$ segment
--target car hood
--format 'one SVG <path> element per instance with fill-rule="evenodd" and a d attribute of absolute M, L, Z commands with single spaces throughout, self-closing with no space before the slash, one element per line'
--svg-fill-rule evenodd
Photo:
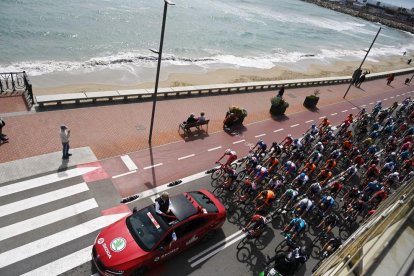
<path fill-rule="evenodd" d="M 106 267 L 111 268 L 115 267 L 120 270 L 128 270 L 127 263 L 133 260 L 136 260 L 132 263 L 136 264 L 138 259 L 143 257 L 149 253 L 144 251 L 136 242 L 129 231 L 126 224 L 126 219 L 129 217 L 125 217 L 106 228 L 102 230 L 96 239 L 95 246 L 97 254 L 100 260 Z"/>

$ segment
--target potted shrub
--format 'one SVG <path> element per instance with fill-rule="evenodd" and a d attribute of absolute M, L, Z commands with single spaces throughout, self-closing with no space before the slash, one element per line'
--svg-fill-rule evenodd
<path fill-rule="evenodd" d="M 244 119 L 247 115 L 247 111 L 244 109 L 237 106 L 231 106 L 226 114 L 225 120 L 223 121 L 224 127 L 224 128 L 232 126 L 238 124 L 242 124 L 244 120 Z"/>
<path fill-rule="evenodd" d="M 304 102 L 303 105 L 308 108 L 315 108 L 319 100 L 319 97 L 317 95 L 320 93 L 318 89 L 315 89 L 312 95 L 310 95 L 306 97 Z"/>
<path fill-rule="evenodd" d="M 275 116 L 282 115 L 284 114 L 286 110 L 289 106 L 289 103 L 279 96 L 276 96 L 271 98 L 271 104 L 270 113 Z"/>

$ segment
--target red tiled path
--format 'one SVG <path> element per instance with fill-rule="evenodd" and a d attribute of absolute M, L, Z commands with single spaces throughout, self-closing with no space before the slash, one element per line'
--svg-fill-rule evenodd
<path fill-rule="evenodd" d="M 0 163 L 62 150 L 59 138 L 59 126 L 64 123 L 71 128 L 71 147 L 77 148 L 87 146 L 91 147 L 98 159 L 103 159 L 148 148 L 148 138 L 152 101 L 142 103 L 117 104 L 105 106 L 90 107 L 33 113 L 6 117 L 7 125 L 3 130 L 9 137 L 9 143 L 0 145 Z M 275 95 L 274 91 L 240 94 L 232 94 L 220 96 L 211 96 L 166 100 L 157 102 L 152 145 L 154 146 L 184 140 L 177 132 L 179 122 L 184 121 L 190 112 L 198 113 L 205 110 L 207 118 L 210 118 L 209 133 L 222 131 L 222 120 L 229 106 L 238 105 L 244 108 L 249 112 L 244 124 L 269 119 L 270 98 Z M 404 79 L 412 75 L 397 76 L 391 87 L 387 86 L 384 79 L 366 82 L 362 86 L 363 90 L 352 87 L 346 99 L 355 99 L 362 96 L 375 95 L 377 91 L 385 92 L 404 87 Z M 302 111 L 305 109 L 302 105 L 304 98 L 313 92 L 316 87 L 286 89 L 284 96 L 290 104 L 287 115 Z M 320 94 L 319 107 L 342 101 L 342 97 L 348 85 L 341 85 L 318 87 Z M 0 98 L 0 110 L 4 110 L 4 101 L 8 98 Z M 205 141 L 208 142 L 208 137 L 204 137 Z"/>

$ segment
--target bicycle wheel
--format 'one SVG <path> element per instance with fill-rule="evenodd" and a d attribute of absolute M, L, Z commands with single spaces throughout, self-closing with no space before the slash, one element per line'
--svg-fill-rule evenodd
<path fill-rule="evenodd" d="M 211 179 L 215 180 L 217 179 L 223 174 L 224 170 L 221 168 L 219 168 L 215 170 L 211 175 Z"/>
<path fill-rule="evenodd" d="M 234 162 L 231 164 L 231 168 L 235 170 L 236 170 L 238 166 L 237 162 Z"/>
<path fill-rule="evenodd" d="M 247 173 L 247 170 L 243 169 L 245 170 L 240 171 L 237 176 L 237 180 L 240 181 L 244 179 Z"/>

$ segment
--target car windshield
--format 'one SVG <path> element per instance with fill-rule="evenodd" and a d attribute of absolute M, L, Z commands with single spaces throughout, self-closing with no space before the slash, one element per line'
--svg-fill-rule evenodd
<path fill-rule="evenodd" d="M 204 194 L 200 192 L 189 192 L 189 193 L 193 199 L 195 199 L 199 205 L 203 207 L 209 213 L 217 213 L 218 211 L 217 207 L 215 205 L 210 199 L 209 197 Z"/>
<path fill-rule="evenodd" d="M 153 246 L 157 244 L 164 234 L 168 229 L 168 227 L 166 224 L 158 214 L 156 214 L 153 206 L 150 206 L 132 214 L 126 221 L 127 226 L 131 234 L 140 247 L 146 251 L 150 251 Z"/>

